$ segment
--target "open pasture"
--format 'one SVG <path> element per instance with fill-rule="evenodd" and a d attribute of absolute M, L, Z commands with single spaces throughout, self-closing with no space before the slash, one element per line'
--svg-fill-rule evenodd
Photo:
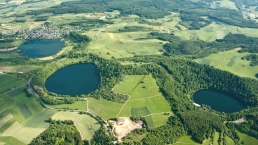
<path fill-rule="evenodd" d="M 109 101 L 105 99 L 101 98 L 101 99 L 90 98 L 86 99 L 88 100 L 88 109 L 89 109 L 97 114 L 105 120 L 109 120 L 108 119 L 116 117 L 116 116 L 119 112 L 119 111 L 123 105 L 123 103 L 119 103 L 111 101 Z"/>
<path fill-rule="evenodd" d="M 19 78 L 18 79 L 16 75 L 3 74 L 5 75 L 0 74 L 0 94 L 5 93 L 3 92 L 9 91 L 24 84 L 24 80 L 23 80 Z"/>
<path fill-rule="evenodd" d="M 230 25 L 226 25 L 222 24 L 213 23 L 209 25 L 200 29 L 201 30 L 188 30 L 180 32 L 183 35 L 187 35 L 192 34 L 193 36 L 198 38 L 204 41 L 205 41 L 209 42 L 214 41 L 217 39 L 221 39 L 225 36 L 230 33 L 237 34 L 243 34 L 252 37 L 257 37 L 258 29 L 250 28 L 243 28 L 235 26 Z"/>
<path fill-rule="evenodd" d="M 0 137 L 0 141 L 0 145 L 3 145 L 1 143 L 3 143 L 5 145 L 24 145 L 26 144 L 22 142 L 13 137 Z"/>
<path fill-rule="evenodd" d="M 258 144 L 258 140 L 252 137 L 240 132 L 238 132 L 238 134 L 240 138 L 241 142 L 243 142 L 244 145 L 257 145 Z"/>
<path fill-rule="evenodd" d="M 130 96 L 129 98 L 120 110 L 119 114 L 116 115 L 119 117 L 128 117 L 132 116 L 137 117 L 141 117 L 139 116 L 145 117 L 150 127 L 158 127 L 158 126 L 166 124 L 167 117 L 171 115 L 171 112 L 170 115 L 164 115 L 165 111 L 166 112 L 170 112 L 170 108 L 169 104 L 165 99 L 163 95 L 159 92 L 159 89 L 155 80 L 151 75 L 130 75 L 132 76 L 127 76 L 123 81 L 114 88 L 114 91 L 121 93 L 126 94 Z"/>
<path fill-rule="evenodd" d="M 122 28 L 122 26 L 112 25 L 103 29 L 93 30 L 86 33 L 92 40 L 92 41 L 88 47 L 88 51 L 94 53 L 98 55 L 106 58 L 110 58 L 114 57 L 117 58 L 130 57 L 136 55 L 146 55 L 161 54 L 162 47 L 164 42 L 159 40 L 153 39 L 146 39 L 149 32 L 125 32 L 121 33 L 113 32 L 107 32 L 113 30 L 115 31 L 121 28 Z M 126 24 L 123 26 L 127 26 Z"/>
<path fill-rule="evenodd" d="M 196 59 L 195 61 L 199 63 L 209 65 L 222 70 L 228 71 L 239 76 L 243 77 L 247 77 L 255 79 L 255 74 L 258 73 L 258 66 L 250 66 L 250 61 L 245 60 L 241 59 L 243 57 L 251 53 L 246 52 L 242 53 L 237 53 L 237 49 L 223 52 L 221 52 L 214 54 L 208 56 L 204 58 Z"/>

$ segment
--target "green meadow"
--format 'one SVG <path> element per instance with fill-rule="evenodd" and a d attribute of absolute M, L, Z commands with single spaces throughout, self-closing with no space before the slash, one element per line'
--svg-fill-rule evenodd
<path fill-rule="evenodd" d="M 212 54 L 204 58 L 196 59 L 195 61 L 201 64 L 204 64 L 209 65 L 222 70 L 228 71 L 239 76 L 243 77 L 247 77 L 255 79 L 255 74 L 258 73 L 258 66 L 250 66 L 250 61 L 244 60 L 241 58 L 251 53 L 246 52 L 242 53 L 237 52 L 237 49 L 232 50 L 213 54 Z"/>
<path fill-rule="evenodd" d="M 36 97 L 32 96 L 28 96 L 25 90 L 25 81 L 16 77 L 16 75 L 5 74 L 7 75 L 0 75 L 2 84 L 0 88 L 1 91 L 0 98 L 0 141 L 5 143 L 10 144 L 14 143 L 18 145 L 23 143 L 27 144 L 35 137 L 45 130 L 49 126 L 45 121 L 53 115 L 56 111 L 51 111 L 46 109 L 42 107 L 39 101 Z"/>
<path fill-rule="evenodd" d="M 114 88 L 114 91 L 120 93 L 126 94 L 130 96 L 123 106 L 120 110 L 120 112 L 116 115 L 119 117 L 131 117 L 129 116 L 139 117 L 141 116 L 146 118 L 147 122 L 150 127 L 157 127 L 166 124 L 167 119 L 172 113 L 169 113 L 171 109 L 168 103 L 164 97 L 160 92 L 156 82 L 154 78 L 150 75 L 130 75 L 132 76 L 127 76 L 123 81 Z M 171 114 L 169 115 L 164 115 L 164 113 L 168 113 Z"/>
<path fill-rule="evenodd" d="M 89 52 L 93 53 L 105 58 L 112 58 L 112 57 L 116 58 L 131 57 L 135 55 L 146 55 L 161 54 L 162 47 L 164 43 L 164 42 L 161 41 L 156 39 L 147 39 L 147 36 L 149 32 L 129 32 L 117 33 L 116 31 L 122 27 L 123 27 L 123 24 L 117 24 L 109 26 L 99 29 L 90 31 L 86 33 L 92 40 L 91 44 L 87 48 Z M 138 26 L 138 24 L 135 25 Z"/>

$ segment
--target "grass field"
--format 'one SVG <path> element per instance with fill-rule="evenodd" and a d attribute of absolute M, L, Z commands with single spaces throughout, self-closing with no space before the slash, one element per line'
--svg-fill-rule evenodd
<path fill-rule="evenodd" d="M 132 76 L 127 76 L 123 81 L 114 88 L 114 91 L 125 94 L 129 95 L 130 97 L 120 110 L 120 112 L 116 115 L 119 117 L 141 116 L 146 117 L 147 122 L 150 127 L 158 127 L 158 126 L 166 124 L 167 119 L 170 115 L 163 115 L 165 111 L 166 112 L 171 112 L 170 109 L 169 103 L 165 100 L 164 96 L 159 92 L 159 89 L 155 80 L 151 75 L 130 75 Z"/>
<path fill-rule="evenodd" d="M 197 62 L 202 64 L 206 64 L 222 70 L 225 70 L 242 77 L 247 77 L 255 79 L 255 74 L 258 73 L 258 66 L 250 66 L 250 61 L 245 60 L 241 59 L 243 57 L 249 54 L 250 53 L 244 52 L 246 53 L 238 53 L 236 49 L 228 51 L 222 52 L 221 52 L 214 54 L 211 55 L 204 58 L 199 59 L 195 60 Z"/>
<path fill-rule="evenodd" d="M 1 75 L 1 81 L 2 85 L 0 85 L 0 90 L 9 90 L 0 95 L 0 141 L 8 144 L 12 144 L 14 143 L 18 145 L 22 142 L 26 144 L 30 143 L 31 140 L 37 136 L 46 129 L 49 125 L 45 121 L 53 115 L 55 111 L 48 110 L 42 107 L 39 101 L 36 97 L 32 96 L 28 96 L 25 90 L 25 81 L 18 78 L 14 75 L 8 75 Z"/>
<path fill-rule="evenodd" d="M 122 103 L 118 103 L 111 101 L 109 101 L 105 99 L 99 99 L 89 98 L 87 99 L 88 101 L 88 106 L 90 110 L 91 110 L 100 116 L 105 120 L 115 117 L 116 117 L 116 116 L 119 112 L 119 111 L 123 105 Z"/>
<path fill-rule="evenodd" d="M 130 98 L 124 103 L 118 103 L 110 101 L 104 99 L 100 99 L 88 98 L 88 108 L 100 116 L 105 120 L 116 117 L 122 117 L 141 116 L 146 118 L 150 127 L 157 127 L 166 124 L 168 117 L 172 115 L 169 104 L 165 99 L 160 92 L 155 80 L 151 75 L 130 75 L 125 77 L 123 81 L 118 84 L 113 90 L 118 93 L 130 95 Z M 164 111 L 170 114 L 170 115 L 164 115 Z"/>
<path fill-rule="evenodd" d="M 257 145 L 258 144 L 258 140 L 243 133 L 239 132 L 238 133 L 239 137 L 240 136 L 241 143 L 242 141 L 244 145 Z"/>
<path fill-rule="evenodd" d="M 16 40 L 16 41 L 8 43 L 0 43 L 0 49 L 12 48 L 13 47 L 17 47 L 23 42 L 20 40 Z"/>
<path fill-rule="evenodd" d="M 17 87 L 22 85 L 24 82 L 25 81 L 16 77 L 18 76 L 14 75 L 9 75 L 9 74 L 7 75 L 0 75 L 0 87 L 1 85 L 0 90 L 0 94 L 10 90 Z"/>
<path fill-rule="evenodd" d="M 159 40 L 155 39 L 146 39 L 149 32 L 131 32 L 117 33 L 116 31 L 121 28 L 127 26 L 131 26 L 132 24 L 123 23 L 119 23 L 119 24 L 110 25 L 106 27 L 99 29 L 93 30 L 86 33 L 91 39 L 92 37 L 92 41 L 90 44 L 87 49 L 89 49 L 88 51 L 96 54 L 106 58 L 111 58 L 113 57 L 118 58 L 127 57 L 131 57 L 135 55 L 146 55 L 161 54 L 160 50 L 162 50 L 163 42 Z M 135 23 L 134 27 L 135 26 L 142 26 L 142 25 Z"/>
<path fill-rule="evenodd" d="M 59 112 L 52 116 L 52 119 L 57 120 L 70 120 L 74 121 L 75 125 L 79 131 L 83 139 L 91 140 L 93 138 L 94 132 L 98 130 L 100 127 L 100 125 L 97 120 L 96 120 L 88 115 L 84 114 L 78 114 L 78 112 Z"/>
<path fill-rule="evenodd" d="M 3 144 L 6 145 L 26 145 L 24 143 L 20 141 L 13 137 L 0 137 L 0 145 L 1 145 L 1 142 L 5 143 Z"/>

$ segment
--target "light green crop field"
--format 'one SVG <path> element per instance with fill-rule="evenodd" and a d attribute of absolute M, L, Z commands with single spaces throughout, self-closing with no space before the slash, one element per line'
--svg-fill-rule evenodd
<path fill-rule="evenodd" d="M 243 28 L 235 26 L 219 24 L 215 23 L 211 23 L 211 24 L 198 30 L 190 30 L 186 29 L 178 30 L 174 29 L 173 33 L 177 36 L 181 37 L 183 39 L 187 39 L 187 40 L 191 39 L 195 39 L 198 38 L 204 41 L 209 42 L 214 41 L 217 39 L 221 39 L 225 36 L 230 33 L 237 34 L 243 34 L 252 37 L 258 37 L 256 34 L 258 33 L 258 29 L 250 28 Z"/>
<path fill-rule="evenodd" d="M 158 127 L 158 126 L 166 124 L 166 121 L 169 116 L 170 115 L 164 115 L 165 112 L 171 112 L 170 109 L 169 103 L 165 100 L 164 96 L 159 92 L 159 89 L 155 80 L 151 75 L 131 75 L 126 77 L 123 81 L 114 88 L 114 91 L 120 93 L 126 94 L 130 96 L 129 98 L 120 110 L 120 111 L 117 116 L 119 117 L 123 117 L 138 116 L 146 117 L 147 122 L 150 127 Z"/>
<path fill-rule="evenodd" d="M 105 100 L 107 99 L 101 99 L 90 98 L 86 99 L 88 100 L 88 108 L 97 114 L 105 120 L 109 120 L 108 119 L 116 117 L 116 116 L 119 112 L 119 111 L 123 105 L 123 103 L 119 103 L 111 101 Z"/>
<path fill-rule="evenodd" d="M 0 49 L 4 49 L 8 48 L 17 47 L 20 45 L 21 45 L 22 41 L 20 40 L 16 40 L 16 41 L 9 43 L 0 43 Z"/>
<path fill-rule="evenodd" d="M 229 25 L 225 25 L 214 23 L 211 24 L 201 29 L 196 31 L 195 30 L 187 31 L 190 32 L 195 33 L 201 40 L 208 41 L 215 41 L 218 37 L 218 39 L 222 39 L 225 36 L 230 33 L 237 34 L 243 34 L 252 37 L 258 37 L 257 35 L 258 29 L 248 28 L 243 28 Z"/>
<path fill-rule="evenodd" d="M 91 44 L 86 49 L 90 52 L 106 58 L 110 58 L 114 57 L 116 58 L 131 57 L 135 55 L 146 55 L 161 54 L 160 50 L 163 50 L 163 46 L 162 48 L 164 42 L 156 39 L 146 39 L 149 32 L 126 32 L 122 33 L 110 32 L 110 30 L 117 30 L 117 29 L 122 27 L 122 26 L 112 25 L 105 28 L 90 31 L 86 33 L 92 40 Z M 124 26 L 127 26 L 126 23 Z"/>
<path fill-rule="evenodd" d="M 11 75 L 7 74 L 5 75 L 0 75 L 0 87 L 1 85 L 0 89 L 0 93 L 3 93 L 10 90 L 22 85 L 24 82 L 25 81 L 16 77 L 18 76 L 14 75 Z"/>
<path fill-rule="evenodd" d="M 17 79 L 15 75 L 6 75 L 1 75 L 1 83 L 7 83 L 0 86 L 0 90 L 8 89 L 4 94 L 0 94 L 0 141 L 9 144 L 16 143 L 19 145 L 21 141 L 26 144 L 30 143 L 31 140 L 36 137 L 48 127 L 48 125 L 45 121 L 53 115 L 56 111 L 46 109 L 42 107 L 39 101 L 36 97 L 32 96 L 28 96 L 25 90 L 25 81 L 18 78 Z M 19 84 L 20 86 L 16 85 Z"/>
<path fill-rule="evenodd" d="M 3 145 L 26 145 L 24 143 L 20 141 L 13 137 L 0 137 L 0 144 L 3 143 L 5 144 Z"/>
<path fill-rule="evenodd" d="M 98 130 L 100 127 L 100 125 L 98 121 L 88 115 L 84 114 L 78 114 L 78 112 L 57 112 L 56 114 L 52 116 L 52 119 L 57 120 L 70 120 L 74 121 L 75 125 L 80 133 L 83 139 L 91 140 L 93 138 L 94 134 L 94 132 Z"/>
<path fill-rule="evenodd" d="M 245 60 L 241 59 L 243 57 L 251 53 L 244 52 L 246 53 L 238 53 L 236 49 L 228 51 L 222 52 L 220 52 L 206 57 L 204 58 L 194 60 L 199 63 L 209 65 L 222 70 L 228 71 L 239 76 L 243 77 L 247 77 L 255 79 L 255 74 L 258 73 L 258 66 L 250 66 L 250 61 Z"/>
<path fill-rule="evenodd" d="M 175 145 L 201 145 L 195 142 L 195 141 L 191 139 L 191 136 L 185 135 L 187 136 L 183 136 L 179 138 L 176 142 L 177 143 L 172 144 Z"/>
<path fill-rule="evenodd" d="M 258 140 L 243 133 L 239 132 L 238 131 L 238 135 L 240 136 L 241 143 L 243 140 L 243 144 L 246 145 L 257 145 L 258 144 Z"/>

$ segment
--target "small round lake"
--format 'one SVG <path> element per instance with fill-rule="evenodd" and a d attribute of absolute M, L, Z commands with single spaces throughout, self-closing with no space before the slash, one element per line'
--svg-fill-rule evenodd
<path fill-rule="evenodd" d="M 194 93 L 193 98 L 194 102 L 201 105 L 202 104 L 208 105 L 209 106 L 213 109 L 217 111 L 229 113 L 236 112 L 241 110 L 245 108 L 244 107 L 243 103 L 236 99 L 231 96 L 219 91 L 208 89 L 204 89 L 206 90 L 201 90 Z"/>
<path fill-rule="evenodd" d="M 49 40 L 45 39 L 40 39 L 42 40 L 36 40 L 22 44 L 18 49 L 20 49 L 23 53 L 25 55 L 31 58 L 40 58 L 54 55 L 58 53 L 64 46 L 64 44 L 61 40 L 57 39 L 53 39 Z"/>
<path fill-rule="evenodd" d="M 62 95 L 67 95 L 74 96 L 78 95 L 91 93 L 97 89 L 100 83 L 100 74 L 97 68 L 94 64 L 86 63 L 82 64 L 75 64 L 67 66 L 58 70 L 47 79 L 45 85 L 46 89 L 50 92 L 51 92 Z"/>

